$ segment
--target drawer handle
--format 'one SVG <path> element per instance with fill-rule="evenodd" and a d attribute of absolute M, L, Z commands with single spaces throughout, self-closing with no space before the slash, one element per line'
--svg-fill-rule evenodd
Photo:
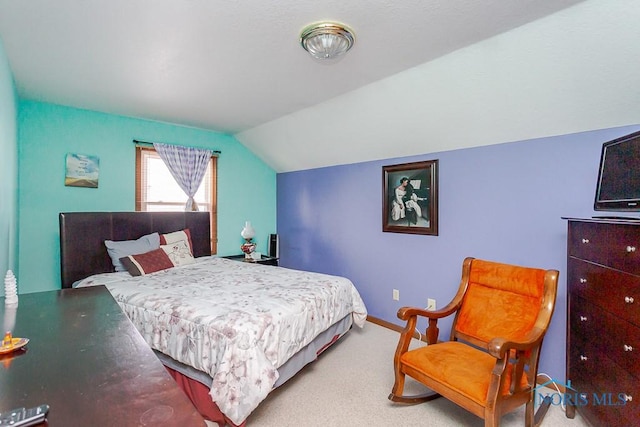
<path fill-rule="evenodd" d="M 587 361 L 588 359 L 586 356 L 582 355 L 580 357 L 581 362 L 582 361 Z"/>
<path fill-rule="evenodd" d="M 624 396 L 624 400 L 627 402 L 629 402 L 633 400 L 633 397 L 632 396 L 625 393 Z"/>
<path fill-rule="evenodd" d="M 626 345 L 624 345 L 624 350 L 625 352 L 629 352 L 633 351 L 633 347 L 629 345 L 624 344 Z"/>
<path fill-rule="evenodd" d="M 580 278 L 579 280 L 581 284 L 587 283 L 587 279 L 585 278 Z"/>
<path fill-rule="evenodd" d="M 582 243 L 587 244 L 589 243 L 589 239 L 583 238 L 582 241 Z"/>
<path fill-rule="evenodd" d="M 625 296 L 625 302 L 629 304 L 630 304 L 634 303 L 634 299 L 633 297 Z"/>
<path fill-rule="evenodd" d="M 627 246 L 626 248 L 626 252 L 631 253 L 635 252 L 636 251 L 636 247 L 634 246 Z"/>
<path fill-rule="evenodd" d="M 585 316 L 580 316 L 580 321 L 587 321 L 587 317 Z"/>

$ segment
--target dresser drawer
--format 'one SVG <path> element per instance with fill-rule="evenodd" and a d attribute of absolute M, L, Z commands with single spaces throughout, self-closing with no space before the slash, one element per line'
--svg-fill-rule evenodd
<path fill-rule="evenodd" d="M 599 265 L 573 258 L 568 259 L 568 274 L 567 284 L 570 294 L 579 296 L 588 300 L 592 303 L 640 327 L 640 277 L 609 269 Z"/>
<path fill-rule="evenodd" d="M 585 412 L 595 415 L 601 422 L 596 425 L 617 426 L 625 426 L 637 425 L 637 421 L 640 417 L 640 389 L 636 378 L 628 374 L 601 352 L 587 343 L 583 348 L 572 347 L 570 351 L 570 370 L 567 374 L 570 381 L 572 389 L 566 392 L 573 395 L 577 393 L 582 397 L 575 399 L 578 403 L 577 408 L 580 412 Z"/>
<path fill-rule="evenodd" d="M 582 348 L 596 349 L 601 353 L 605 354 L 618 365 L 640 381 L 640 328 L 611 314 L 595 305 L 575 295 L 570 295 L 569 323 L 570 331 L 570 345 Z"/>
<path fill-rule="evenodd" d="M 569 221 L 568 255 L 590 261 L 634 274 L 640 274 L 640 226 L 627 224 L 614 224 L 587 222 L 579 222 Z"/>
<path fill-rule="evenodd" d="M 575 408 L 594 426 L 624 426 L 639 425 L 640 415 L 640 222 L 608 221 L 569 219 L 567 275 L 567 392 L 574 395 Z M 572 412 L 570 408 L 566 414 L 571 418 Z"/>

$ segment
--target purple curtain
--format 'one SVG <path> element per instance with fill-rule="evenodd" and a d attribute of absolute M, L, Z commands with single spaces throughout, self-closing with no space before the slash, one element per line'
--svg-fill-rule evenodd
<path fill-rule="evenodd" d="M 198 207 L 193 197 L 198 189 L 206 172 L 207 166 L 212 154 L 210 150 L 201 149 L 172 145 L 168 144 L 154 143 L 154 148 L 167 166 L 172 175 L 180 187 L 188 197 L 185 207 L 185 211 L 198 211 Z"/>

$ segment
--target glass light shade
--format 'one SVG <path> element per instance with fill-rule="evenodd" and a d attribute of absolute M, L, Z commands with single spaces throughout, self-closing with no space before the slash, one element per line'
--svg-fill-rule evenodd
<path fill-rule="evenodd" d="M 255 237 L 255 231 L 252 226 L 250 222 L 251 221 L 246 221 L 244 227 L 241 232 L 241 237 L 248 241 Z"/>
<path fill-rule="evenodd" d="M 329 22 L 320 22 L 308 26 L 303 29 L 300 38 L 300 42 L 303 48 L 314 58 L 320 60 L 335 60 L 341 57 L 353 46 L 355 39 L 352 31 L 347 27 L 341 24 Z"/>

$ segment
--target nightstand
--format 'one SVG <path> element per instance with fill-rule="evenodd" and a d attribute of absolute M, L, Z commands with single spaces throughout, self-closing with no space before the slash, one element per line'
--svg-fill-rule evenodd
<path fill-rule="evenodd" d="M 274 257 L 270 257 L 265 255 L 262 255 L 260 260 L 254 260 L 246 259 L 244 254 L 239 255 L 223 256 L 222 258 L 238 261 L 246 262 L 251 263 L 256 263 L 266 265 L 278 266 L 278 258 Z"/>

